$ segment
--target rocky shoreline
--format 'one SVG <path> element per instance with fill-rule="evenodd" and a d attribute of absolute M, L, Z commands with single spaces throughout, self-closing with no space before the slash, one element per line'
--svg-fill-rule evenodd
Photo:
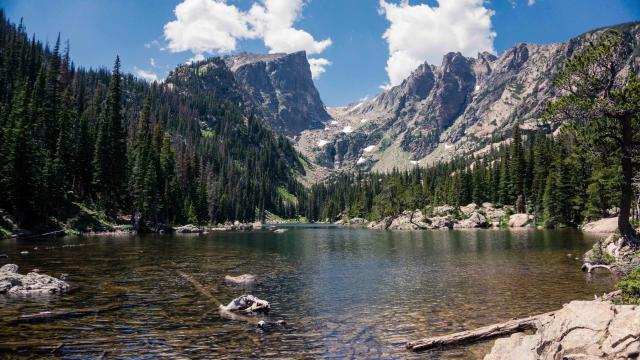
<path fill-rule="evenodd" d="M 339 225 L 365 227 L 370 229 L 391 230 L 427 230 L 450 229 L 494 228 L 505 227 L 518 228 L 533 227 L 534 219 L 532 215 L 521 213 L 515 213 L 513 206 L 497 206 L 491 203 L 486 202 L 480 205 L 472 203 L 465 206 L 457 207 L 446 205 L 428 208 L 423 210 L 417 209 L 412 211 L 408 210 L 394 216 L 388 216 L 379 221 L 368 221 L 362 218 L 341 219 L 333 224 Z"/>

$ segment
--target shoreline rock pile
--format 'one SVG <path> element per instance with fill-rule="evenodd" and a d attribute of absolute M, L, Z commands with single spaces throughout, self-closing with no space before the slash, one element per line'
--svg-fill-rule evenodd
<path fill-rule="evenodd" d="M 394 230 L 423 230 L 446 229 L 466 229 L 500 227 L 503 223 L 513 228 L 523 228 L 533 226 L 533 216 L 526 214 L 510 214 L 514 209 L 510 206 L 499 207 L 491 203 L 486 202 L 480 205 L 473 203 L 458 208 L 448 205 L 439 206 L 426 209 L 426 213 L 419 209 L 412 211 L 408 210 L 394 216 L 388 216 L 381 220 L 369 222 L 362 218 L 341 219 L 335 222 L 336 225 L 345 225 L 357 227 L 366 227 L 371 229 Z"/>

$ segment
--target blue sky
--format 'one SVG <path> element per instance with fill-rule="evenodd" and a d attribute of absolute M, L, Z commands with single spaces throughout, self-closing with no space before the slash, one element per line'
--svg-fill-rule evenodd
<path fill-rule="evenodd" d="M 376 0 L 308 0 L 298 7 L 303 0 L 227 0 L 224 10 L 229 12 L 217 19 L 213 16 L 199 16 L 197 11 L 191 11 L 177 22 L 171 35 L 165 34 L 164 25 L 176 20 L 175 9 L 183 0 L 0 0 L 9 18 L 17 22 L 22 16 L 28 31 L 44 41 L 54 42 L 58 32 L 71 43 L 71 55 L 77 65 L 87 67 L 111 67 L 116 53 L 121 56 L 124 70 L 140 74 L 151 73 L 163 78 L 169 70 L 197 55 L 209 56 L 221 52 L 261 52 L 303 49 L 312 50 L 309 58 L 320 59 L 318 65 L 326 71 L 314 79 L 323 99 L 330 106 L 342 105 L 379 93 L 381 85 L 397 83 L 418 62 L 427 61 L 439 63 L 443 51 L 458 50 L 471 54 L 482 48 L 500 53 L 519 42 L 544 43 L 563 41 L 591 29 L 623 22 L 640 20 L 640 0 L 440 0 L 409 1 L 402 5 L 399 0 L 386 0 L 385 5 Z M 230 41 L 223 44 L 201 29 L 222 31 L 220 38 Z M 279 7 L 269 7 L 264 1 L 279 1 Z M 215 0 L 186 0 L 201 5 Z M 448 1 L 451 10 L 437 9 Z M 253 12 L 248 11 L 255 3 L 259 5 Z"/>

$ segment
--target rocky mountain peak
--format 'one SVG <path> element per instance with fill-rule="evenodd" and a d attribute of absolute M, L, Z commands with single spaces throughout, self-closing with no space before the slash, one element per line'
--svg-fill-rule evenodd
<path fill-rule="evenodd" d="M 304 130 L 323 128 L 325 122 L 330 119 L 312 79 L 310 68 L 305 51 L 295 53 L 259 54 L 242 53 L 221 58 L 217 57 L 194 63 L 180 66 L 169 75 L 165 82 L 175 84 L 179 91 L 188 91 L 189 87 L 196 86 L 232 102 L 241 104 L 251 112 L 262 118 L 275 129 L 285 134 L 295 136 Z"/>
<path fill-rule="evenodd" d="M 305 132 L 296 146 L 310 158 L 330 168 L 346 169 L 367 169 L 383 171 L 421 164 L 425 165 L 464 154 L 481 153 L 488 150 L 492 141 L 509 136 L 513 125 L 519 123 L 525 134 L 536 130 L 548 101 L 555 96 L 552 84 L 563 63 L 604 29 L 597 29 L 565 42 L 543 45 L 519 43 L 497 56 L 484 51 L 473 58 L 454 52 L 445 55 L 440 66 L 421 64 L 400 84 L 384 91 L 372 99 L 346 107 L 331 109 L 334 118 L 333 125 L 321 130 Z M 640 22 L 634 22 L 612 27 L 622 33 L 630 48 L 628 71 L 640 72 Z M 549 124 L 552 132 L 560 124 Z M 303 144 L 308 139 L 314 139 L 311 143 Z"/>

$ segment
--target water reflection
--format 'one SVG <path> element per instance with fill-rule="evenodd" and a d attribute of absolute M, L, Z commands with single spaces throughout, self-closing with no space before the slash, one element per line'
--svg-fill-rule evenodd
<path fill-rule="evenodd" d="M 199 236 L 167 236 L 72 238 L 35 243 L 9 241 L 0 243 L 0 253 L 5 253 L 25 271 L 35 268 L 52 275 L 68 273 L 73 286 L 72 293 L 58 298 L 23 301 L 1 298 L 0 316 L 3 322 L 0 332 L 0 350 L 15 356 L 43 355 L 62 343 L 55 355 L 70 358 L 98 356 L 105 352 L 114 357 L 151 357 L 160 356 L 196 358 L 291 357 L 365 357 L 404 358 L 416 356 L 404 350 L 404 343 L 410 339 L 460 330 L 514 317 L 552 310 L 573 299 L 587 299 L 610 288 L 612 280 L 606 275 L 584 276 L 574 258 L 590 247 L 594 239 L 575 231 L 506 231 L 500 230 L 409 232 L 391 232 L 329 228 L 296 228 L 282 234 L 267 232 L 221 233 Z M 244 290 L 223 285 L 225 274 L 255 273 L 262 279 L 251 293 L 272 302 L 272 318 L 285 318 L 290 324 L 285 330 L 264 332 L 245 323 L 220 319 L 214 303 L 199 293 L 178 274 L 178 270 L 188 273 L 200 282 L 217 298 L 225 302 L 241 294 Z M 96 316 L 59 320 L 42 324 L 7 325 L 17 315 L 55 309 L 109 305 L 114 303 L 133 304 L 137 306 Z M 478 358 L 489 344 L 474 347 L 419 355 L 435 358 Z M 18 255 L 21 250 L 30 250 L 29 256 Z M 80 247 L 61 247 L 72 244 L 87 244 Z"/>

